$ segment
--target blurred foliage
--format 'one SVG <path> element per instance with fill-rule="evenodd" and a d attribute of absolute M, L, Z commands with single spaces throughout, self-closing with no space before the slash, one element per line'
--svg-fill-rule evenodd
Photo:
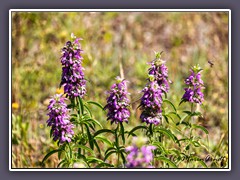
<path fill-rule="evenodd" d="M 106 93 L 113 82 L 115 77 L 119 75 L 122 65 L 125 78 L 129 81 L 128 86 L 132 102 L 132 114 L 130 125 L 132 127 L 141 123 L 139 119 L 140 112 L 137 108 L 139 101 L 140 93 L 146 82 L 148 64 L 154 57 L 154 51 L 164 51 L 162 55 L 167 61 L 167 65 L 169 69 L 169 78 L 173 81 L 168 97 L 172 101 L 178 103 L 182 97 L 184 84 L 184 79 L 188 76 L 190 67 L 198 62 L 203 69 L 203 79 L 205 83 L 205 99 L 204 108 L 197 107 L 205 115 L 199 120 L 209 131 L 209 151 L 219 156 L 227 156 L 228 152 L 228 13 L 222 12 L 120 12 L 12 12 L 12 101 L 13 105 L 12 130 L 12 167 L 38 167 L 45 153 L 54 146 L 49 136 L 49 130 L 46 126 L 47 114 L 46 108 L 50 96 L 59 92 L 59 85 L 61 77 L 60 51 L 72 32 L 78 37 L 83 37 L 82 47 L 85 52 L 83 65 L 85 69 L 85 75 L 88 81 L 87 87 L 88 95 L 86 99 L 93 100 L 105 105 Z M 110 122 L 106 123 L 106 115 L 93 107 L 95 118 L 110 127 Z M 53 157 L 45 167 L 55 167 L 58 159 Z M 210 59 L 214 64 L 212 69 L 208 63 Z"/>

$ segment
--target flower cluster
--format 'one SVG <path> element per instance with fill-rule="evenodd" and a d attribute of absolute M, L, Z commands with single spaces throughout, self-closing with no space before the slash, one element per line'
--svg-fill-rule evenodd
<path fill-rule="evenodd" d="M 64 141 L 70 142 L 72 137 L 74 133 L 72 129 L 74 127 L 69 120 L 67 105 L 64 101 L 67 99 L 63 97 L 62 98 L 62 94 L 57 94 L 53 96 L 53 97 L 50 101 L 48 108 L 47 108 L 49 111 L 48 116 L 49 114 L 49 118 L 47 121 L 47 125 L 52 127 L 51 130 L 51 131 L 53 138 L 54 142 L 55 141 L 59 140 L 60 143 L 66 142 Z"/>
<path fill-rule="evenodd" d="M 188 101 L 194 103 L 202 104 L 202 103 L 204 100 L 204 93 L 203 95 L 202 90 L 204 86 L 203 80 L 202 82 L 200 71 L 203 69 L 201 69 L 198 64 L 197 66 L 194 66 L 191 70 L 190 69 L 191 73 L 189 77 L 185 79 L 185 84 L 189 86 L 183 90 L 185 90 L 185 93 L 182 98 L 183 100 Z"/>
<path fill-rule="evenodd" d="M 162 93 L 161 89 L 156 81 L 150 81 L 148 84 L 142 91 L 144 93 L 141 99 L 141 103 L 140 105 L 142 110 L 143 110 L 141 115 L 140 118 L 143 121 L 141 122 L 145 122 L 148 124 L 153 124 L 157 125 L 159 124 L 162 117 L 161 113 L 162 113 L 161 107 L 162 101 Z"/>
<path fill-rule="evenodd" d="M 149 68 L 149 75 L 153 75 L 154 77 L 154 79 L 158 84 L 163 92 L 167 93 L 169 90 L 168 72 L 168 68 L 166 67 L 165 62 L 164 60 L 160 59 L 160 56 L 157 52 L 156 57 L 156 59 L 151 62 L 151 68 Z"/>
<path fill-rule="evenodd" d="M 154 59 L 151 63 L 150 62 L 151 66 L 149 69 L 149 76 L 148 81 L 149 81 L 143 90 L 142 89 L 143 95 L 141 99 L 141 103 L 140 106 L 142 110 L 142 115 L 141 113 L 140 119 L 148 124 L 153 124 L 158 125 L 160 122 L 162 118 L 162 112 L 161 108 L 162 104 L 162 97 L 163 93 L 167 93 L 169 91 L 168 74 L 168 70 L 166 66 L 164 61 L 159 57 L 161 57 L 161 53 L 156 53 L 156 59 Z"/>
<path fill-rule="evenodd" d="M 128 146 L 125 150 L 130 153 L 127 156 L 127 162 L 126 167 L 129 168 L 153 168 L 155 167 L 151 166 L 151 162 L 153 159 L 153 155 L 152 151 L 157 148 L 155 146 L 143 145 L 142 146 L 143 142 L 137 142 L 141 138 L 135 138 L 137 137 L 133 138 L 133 144 L 132 146 Z"/>
<path fill-rule="evenodd" d="M 121 79 L 120 77 L 117 77 L 117 83 L 112 85 L 111 90 L 107 93 L 109 93 L 109 97 L 107 99 L 107 104 L 104 108 L 104 109 L 108 109 L 107 120 L 111 120 L 111 123 L 115 122 L 116 124 L 120 122 L 128 122 L 128 118 L 130 117 L 130 112 L 128 108 L 129 104 L 129 100 L 127 97 L 128 91 L 127 93 L 126 81 Z"/>
<path fill-rule="evenodd" d="M 84 51 L 81 48 L 80 42 L 81 38 L 76 38 L 72 33 L 71 37 L 72 36 L 73 41 L 68 41 L 62 49 L 62 54 L 63 54 L 61 58 L 62 68 L 62 76 L 61 83 L 64 87 L 64 93 L 67 93 L 70 98 L 78 97 L 79 96 L 82 98 L 86 93 L 86 81 L 84 77 L 84 71 L 83 73 L 84 68 L 82 66 L 82 62 L 83 58 L 80 54 Z"/>

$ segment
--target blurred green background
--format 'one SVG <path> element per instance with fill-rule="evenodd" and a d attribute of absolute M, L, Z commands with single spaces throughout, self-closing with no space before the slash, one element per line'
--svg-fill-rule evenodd
<path fill-rule="evenodd" d="M 131 94 L 132 106 L 132 116 L 130 122 L 132 127 L 141 123 L 139 119 L 140 111 L 135 109 L 138 105 L 136 101 L 140 96 L 140 92 L 146 83 L 148 64 L 154 57 L 154 51 L 164 51 L 162 58 L 166 60 L 169 71 L 169 79 L 173 81 L 168 97 L 177 106 L 184 92 L 184 79 L 188 76 L 190 67 L 195 64 L 199 64 L 205 70 L 201 73 L 205 84 L 205 108 L 197 107 L 204 117 L 198 121 L 209 130 L 209 141 L 210 151 L 219 156 L 228 156 L 228 12 L 223 12 L 12 12 L 12 167 L 25 168 L 30 167 L 34 168 L 39 167 L 42 159 L 48 151 L 56 146 L 49 137 L 49 129 L 45 123 L 48 118 L 46 109 L 51 96 L 62 91 L 58 88 L 61 78 L 61 49 L 70 38 L 70 34 L 74 33 L 77 37 L 83 38 L 82 45 L 85 71 L 85 75 L 88 81 L 87 86 L 87 95 L 85 99 L 97 101 L 105 106 L 106 92 L 114 81 L 116 76 L 120 75 L 121 65 L 124 76 L 129 82 L 128 89 Z M 106 122 L 106 114 L 93 108 L 95 117 L 103 124 L 110 125 Z M 58 160 L 54 155 L 47 163 L 45 167 L 56 167 Z M 211 68 L 208 63 L 210 59 L 215 65 Z"/>

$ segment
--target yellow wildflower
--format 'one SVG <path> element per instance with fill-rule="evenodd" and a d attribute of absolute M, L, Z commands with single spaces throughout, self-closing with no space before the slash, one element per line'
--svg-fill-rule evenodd
<path fill-rule="evenodd" d="M 15 102 L 13 103 L 12 104 L 12 108 L 14 109 L 18 109 L 19 108 L 19 104 Z"/>

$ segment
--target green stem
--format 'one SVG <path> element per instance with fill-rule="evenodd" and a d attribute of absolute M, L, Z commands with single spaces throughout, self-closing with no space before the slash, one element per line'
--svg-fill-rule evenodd
<path fill-rule="evenodd" d="M 191 103 L 191 113 L 193 113 L 193 105 L 195 104 Z"/>
<path fill-rule="evenodd" d="M 71 160 L 72 158 L 72 150 L 70 145 L 67 141 L 67 146 L 68 144 L 70 154 L 69 155 Z"/>
<path fill-rule="evenodd" d="M 148 137 L 149 137 L 149 140 L 151 144 L 152 142 L 152 138 L 154 138 L 153 129 L 153 124 L 150 124 L 148 129 L 149 133 L 150 133 Z"/>
<path fill-rule="evenodd" d="M 117 150 L 117 167 L 119 167 L 120 161 L 119 153 L 120 154 L 118 151 L 119 151 L 119 143 L 118 136 L 119 124 L 117 124 L 117 128 L 115 130 L 115 142 Z"/>
<path fill-rule="evenodd" d="M 120 158 L 119 154 L 121 153 L 118 153 L 117 156 L 117 169 L 119 166 L 120 162 Z"/>
<path fill-rule="evenodd" d="M 190 159 L 190 155 L 191 145 L 189 144 L 188 154 L 188 158 Z M 192 102 L 191 104 L 191 115 L 193 114 L 193 110 L 194 112 L 193 108 L 194 104 Z M 192 130 L 190 127 L 190 139 L 192 139 Z M 188 159 L 187 164 L 187 169 L 189 165 L 189 161 Z M 192 115 L 191 117 L 190 120 L 192 119 Z"/>
<path fill-rule="evenodd" d="M 84 132 L 83 125 L 81 124 L 80 124 L 82 135 Z"/>
<path fill-rule="evenodd" d="M 79 116 L 81 116 L 82 112 L 81 113 L 80 103 L 78 98 L 76 98 L 78 108 L 78 112 Z"/>
<path fill-rule="evenodd" d="M 84 134 L 84 129 L 82 123 L 81 126 L 81 133 Z M 83 148 L 83 156 L 85 154 L 85 150 Z M 80 150 L 81 150 L 81 149 L 80 148 Z"/>
<path fill-rule="evenodd" d="M 120 124 L 117 124 L 117 128 L 115 130 L 115 142 L 118 149 L 119 146 L 118 135 L 119 125 Z"/>
<path fill-rule="evenodd" d="M 79 118 L 79 122 L 80 122 L 81 116 L 83 113 L 82 111 L 81 113 L 81 109 L 80 106 L 81 106 L 80 102 L 78 98 L 76 98 L 76 103 L 77 101 L 76 105 L 77 103 L 78 108 L 75 108 L 79 110 L 77 110 L 78 112 Z M 80 126 L 81 130 L 81 134 L 84 134 L 84 131 L 83 124 L 80 123 Z M 78 155 L 82 154 L 81 153 L 81 148 L 78 148 Z M 85 154 L 85 150 L 83 148 L 83 156 Z M 78 143 L 81 144 L 81 142 Z"/>
<path fill-rule="evenodd" d="M 191 103 L 191 115 L 193 114 L 194 110 L 193 109 L 193 105 L 195 104 Z M 190 138 L 192 138 L 192 128 L 190 131 Z M 191 117 L 192 120 L 192 116 Z"/>

